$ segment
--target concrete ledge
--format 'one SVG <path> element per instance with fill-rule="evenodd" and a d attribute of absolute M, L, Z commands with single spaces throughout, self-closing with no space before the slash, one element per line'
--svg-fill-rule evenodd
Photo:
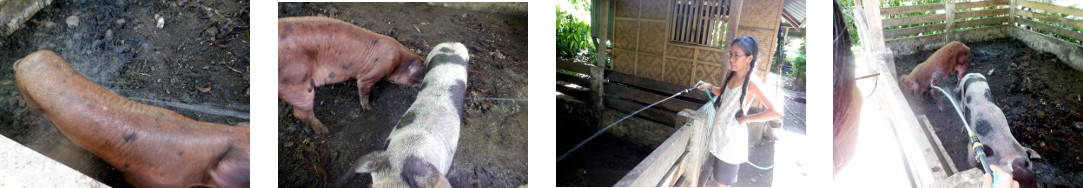
<path fill-rule="evenodd" d="M 0 187 L 110 187 L 73 169 L 49 158 L 6 137 L 0 136 L 0 160 L 0 179 Z"/>
<path fill-rule="evenodd" d="M 0 0 L 0 37 L 5 37 L 9 35 L 20 28 L 23 24 L 44 7 L 51 4 L 52 0 Z"/>
<path fill-rule="evenodd" d="M 1083 46 L 1065 41 L 1064 40 L 1021 28 L 1015 28 L 1014 37 L 1019 40 L 1024 42 L 1029 47 L 1039 51 L 1053 53 L 1059 60 L 1078 71 L 1083 71 Z"/>
<path fill-rule="evenodd" d="M 999 26 L 987 27 L 953 32 L 947 37 L 948 33 L 896 39 L 885 41 L 885 45 L 898 55 L 907 55 L 922 51 L 931 51 L 936 50 L 951 41 L 960 41 L 966 43 L 980 41 L 984 41 L 1002 38 L 1012 37 L 1012 27 L 1004 24 Z"/>

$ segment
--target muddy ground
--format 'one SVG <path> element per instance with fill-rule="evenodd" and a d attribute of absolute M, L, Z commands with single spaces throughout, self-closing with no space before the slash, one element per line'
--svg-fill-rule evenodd
<path fill-rule="evenodd" d="M 1079 99 L 1083 88 L 1083 73 L 1068 67 L 1052 54 L 1036 51 L 1020 41 L 1013 39 L 1002 39 L 988 42 L 968 43 L 972 54 L 967 73 L 981 73 L 986 76 L 996 103 L 1005 114 L 1013 134 L 1022 145 L 1036 150 L 1044 159 L 1034 160 L 1035 167 L 1032 172 L 1045 187 L 1072 186 L 1083 185 L 1083 147 L 1079 147 L 1083 140 L 1083 102 Z M 967 144 L 966 133 L 960 120 L 947 99 L 941 98 L 945 111 L 938 110 L 935 101 L 926 96 L 923 102 L 908 95 L 906 97 L 914 109 L 916 115 L 927 115 L 937 131 L 938 135 L 959 171 L 971 168 L 966 162 Z M 908 74 L 913 67 L 927 59 L 935 51 L 928 51 L 905 56 L 897 56 L 895 60 L 897 75 Z M 958 82 L 954 77 L 937 85 L 954 90 Z"/>
<path fill-rule="evenodd" d="M 460 42 L 467 46 L 471 55 L 467 91 L 460 139 L 454 161 L 447 175 L 453 187 L 515 187 L 527 183 L 527 52 L 527 19 L 525 15 L 511 15 L 498 13 L 478 12 L 419 3 L 279 3 L 279 17 L 300 16 L 325 16 L 343 20 L 378 33 L 394 38 L 423 57 L 437 44 L 448 41 Z M 416 97 L 419 88 L 412 88 L 381 81 L 374 86 L 371 95 L 373 110 L 361 110 L 355 81 L 324 85 L 316 89 L 314 113 L 330 130 L 329 135 L 317 136 L 307 124 L 292 116 L 292 108 L 280 100 L 278 111 L 279 115 L 278 138 L 279 185 L 283 187 L 324 187 L 334 185 L 334 181 L 345 174 L 351 176 L 346 187 L 366 187 L 371 185 L 371 176 L 345 173 L 357 158 L 367 153 L 384 149 L 391 130 Z M 491 98 L 510 99 L 506 100 L 486 100 Z"/>
<path fill-rule="evenodd" d="M 632 117 L 616 125 L 608 131 L 593 139 L 557 163 L 557 186 L 580 187 L 606 187 L 614 185 L 671 135 L 675 132 L 676 128 L 643 119 Z M 558 97 L 557 102 L 557 155 L 563 154 L 598 131 L 598 118 L 590 116 L 593 107 L 585 103 Z M 783 130 L 805 135 L 805 103 L 797 102 L 793 91 L 786 91 L 784 106 L 786 113 L 783 117 Z M 761 170 L 743 163 L 739 169 L 738 182 L 733 186 L 748 187 L 763 187 L 772 186 L 774 170 Z M 773 165 L 776 147 L 773 139 L 765 137 L 761 142 L 749 149 L 749 161 L 765 167 Z M 613 110 L 606 110 L 603 114 L 603 127 L 627 115 Z M 630 127 L 638 127 L 633 130 L 647 130 L 651 133 L 633 134 L 615 130 Z M 614 132 L 622 132 L 621 136 Z"/>
<path fill-rule="evenodd" d="M 19 30 L 9 36 L 0 38 L 0 88 L 0 133 L 74 169 L 113 187 L 131 187 L 123 179 L 120 172 L 89 152 L 77 146 L 61 134 L 48 120 L 29 113 L 15 85 L 11 63 L 39 49 L 53 50 L 69 61 L 74 68 L 94 82 L 120 95 L 140 102 L 170 109 L 195 120 L 229 124 L 248 121 L 249 87 L 249 6 L 246 2 L 128 1 L 56 1 L 35 15 Z M 162 17 L 164 22 L 163 28 L 157 28 L 155 15 Z M 70 24 L 67 20 L 77 18 L 79 22 Z"/>

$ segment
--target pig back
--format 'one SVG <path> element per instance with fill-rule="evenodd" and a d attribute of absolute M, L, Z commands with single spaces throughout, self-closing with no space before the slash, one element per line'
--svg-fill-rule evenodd
<path fill-rule="evenodd" d="M 1029 160 L 1026 151 L 1017 141 L 1012 134 L 1007 120 L 1003 112 L 996 104 L 993 99 L 987 81 L 983 75 L 976 73 L 966 74 L 960 84 L 963 89 L 963 101 L 968 119 L 968 124 L 985 148 L 986 157 L 990 163 L 1010 172 L 1022 169 L 1013 169 L 1012 164 L 1014 160 L 1019 159 Z M 968 151 L 968 162 L 972 165 L 979 165 L 975 158 L 975 153 L 971 147 Z"/>
<path fill-rule="evenodd" d="M 463 99 L 467 84 L 467 71 L 469 55 L 464 45 L 457 43 L 443 43 L 436 46 L 426 59 L 429 63 L 426 67 L 426 73 L 416 99 L 407 111 L 391 133 L 388 151 L 399 149 L 415 150 L 411 153 L 417 154 L 432 164 L 443 173 L 447 173 L 455 153 L 460 131 Z"/>

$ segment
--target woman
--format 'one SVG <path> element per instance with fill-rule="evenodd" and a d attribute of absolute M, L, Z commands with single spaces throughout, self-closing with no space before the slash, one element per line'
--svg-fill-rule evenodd
<path fill-rule="evenodd" d="M 723 86 L 717 87 L 710 83 L 699 81 L 700 85 L 697 89 L 711 92 L 715 96 L 721 95 L 720 101 L 713 125 L 710 152 L 716 159 L 713 173 L 718 187 L 726 187 L 736 183 L 739 164 L 747 162 L 748 154 L 748 129 L 744 126 L 749 122 L 760 122 L 781 117 L 781 113 L 773 104 L 770 97 L 765 96 L 761 89 L 765 87 L 761 82 L 759 77 L 751 73 L 754 69 L 758 54 L 758 42 L 754 38 L 746 36 L 734 39 L 730 44 L 729 57 L 730 71 L 724 82 Z M 759 98 L 768 110 L 759 113 L 748 115 L 747 110 L 753 98 Z M 742 101 L 739 106 L 737 101 Z"/>

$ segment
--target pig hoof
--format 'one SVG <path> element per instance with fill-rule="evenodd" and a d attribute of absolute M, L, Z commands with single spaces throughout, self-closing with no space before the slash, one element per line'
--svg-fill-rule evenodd
<path fill-rule="evenodd" d="M 373 108 L 370 103 L 366 100 L 367 101 L 363 101 L 362 100 L 361 105 L 364 110 L 372 110 Z"/>

